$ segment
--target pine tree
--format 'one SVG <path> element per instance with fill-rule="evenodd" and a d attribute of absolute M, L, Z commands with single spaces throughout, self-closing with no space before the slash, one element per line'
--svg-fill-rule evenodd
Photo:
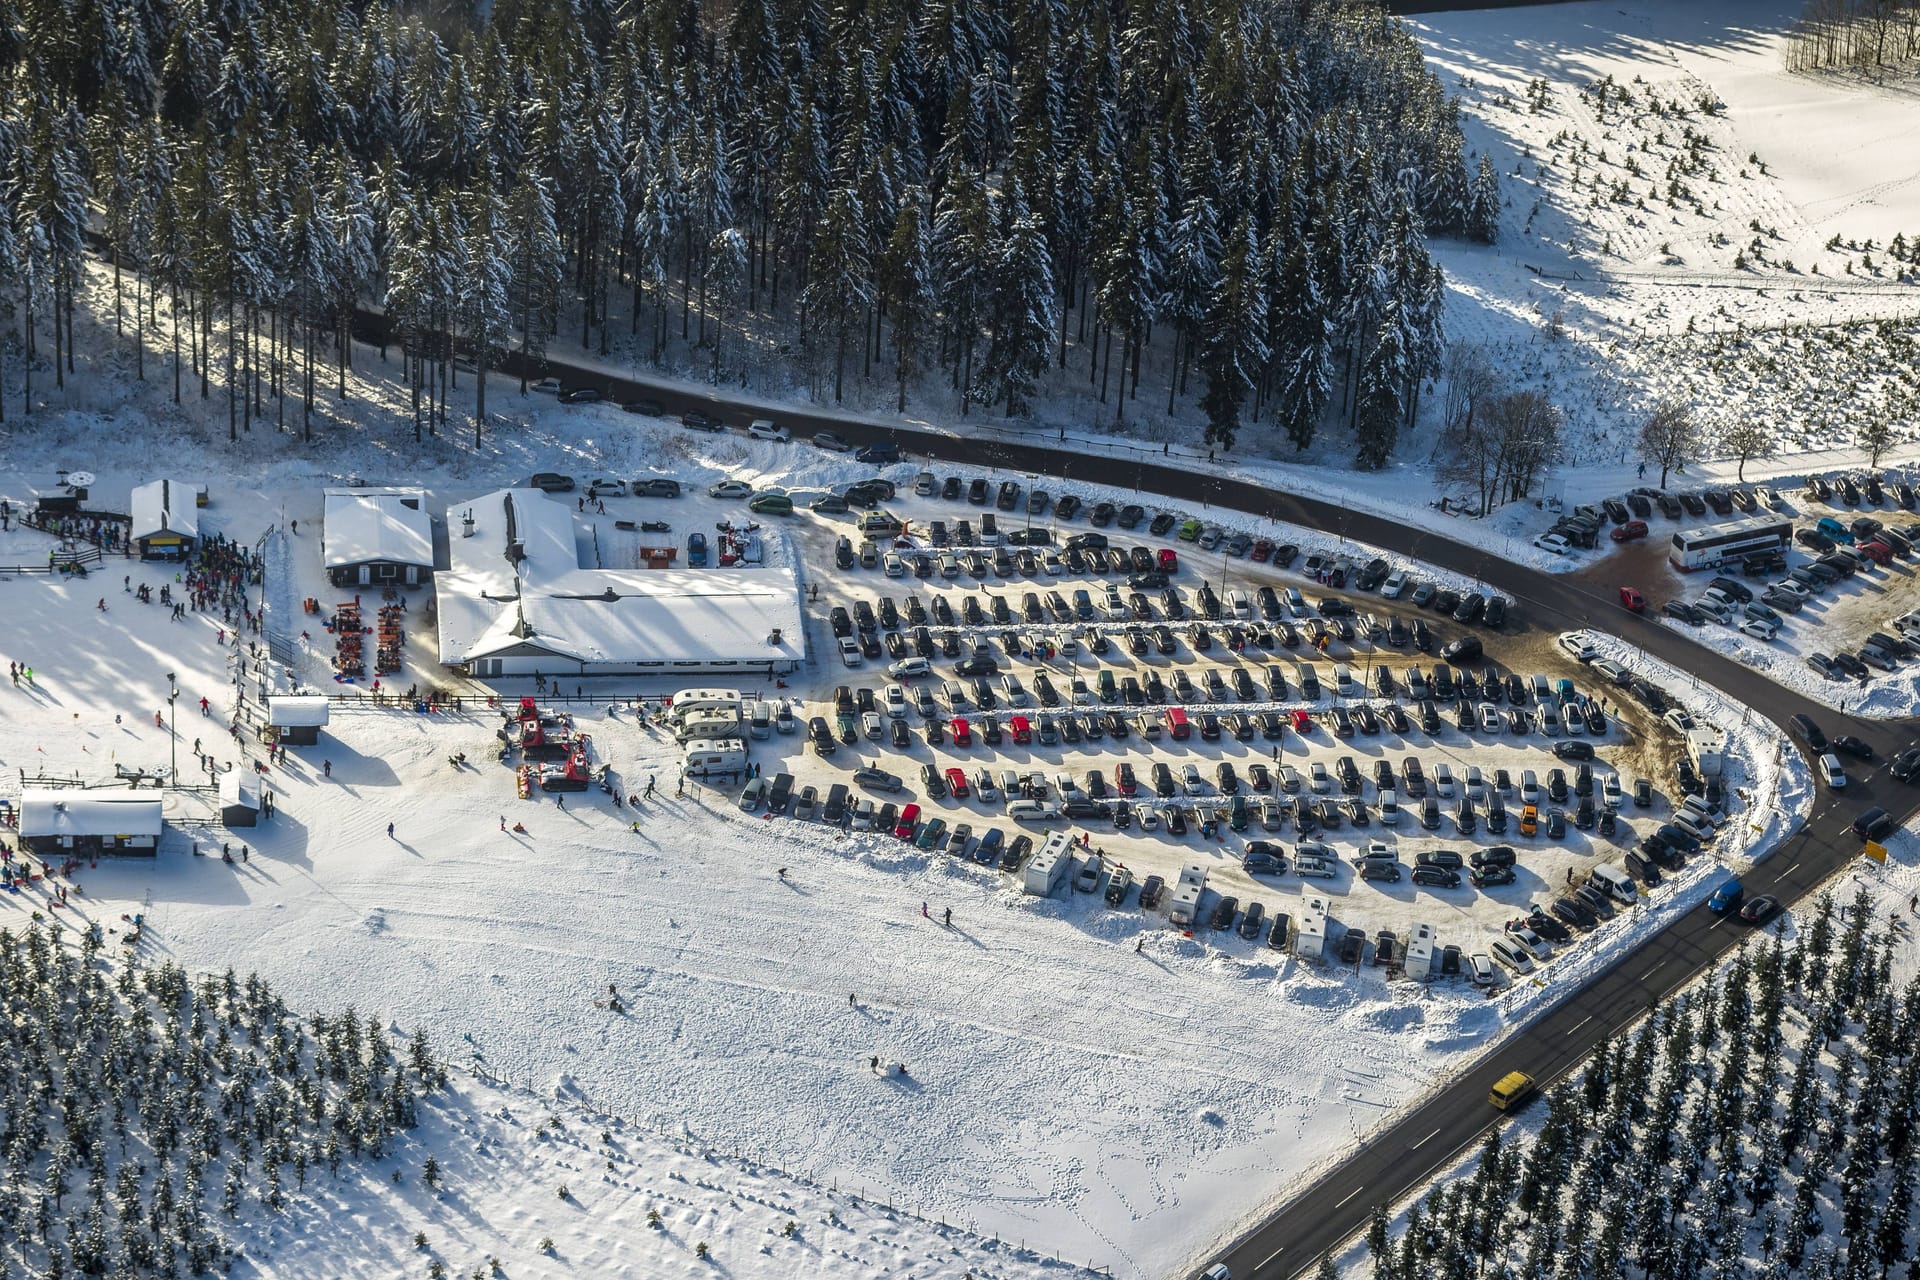
<path fill-rule="evenodd" d="M 1362 365 L 1356 415 L 1357 438 L 1356 465 L 1373 471 L 1384 466 L 1393 452 L 1404 413 L 1403 394 L 1409 377 L 1399 301 L 1390 298 L 1382 310 L 1379 326 Z"/>
<path fill-rule="evenodd" d="M 1017 184 L 1003 203 L 1002 216 L 1006 224 L 1000 236 L 993 269 L 992 334 L 978 391 L 981 401 L 1003 400 L 1009 417 L 1023 416 L 1038 379 L 1049 365 L 1055 318 L 1053 310 L 1055 297 L 1045 230 L 1038 217 L 1027 207 Z"/>
<path fill-rule="evenodd" d="M 881 271 L 883 302 L 892 319 L 897 398 L 896 411 L 905 413 L 909 385 L 925 362 L 938 310 L 933 288 L 933 270 L 924 211 L 924 193 L 917 188 L 907 192 L 889 240 Z"/>
<path fill-rule="evenodd" d="M 1289 251 L 1272 297 L 1269 314 L 1274 333 L 1270 347 L 1277 366 L 1276 416 L 1283 431 L 1299 451 L 1311 445 L 1332 393 L 1332 324 L 1319 290 L 1311 246 L 1302 240 Z"/>
<path fill-rule="evenodd" d="M 813 236 L 808 281 L 800 300 L 809 340 L 818 352 L 832 354 L 834 402 L 842 401 L 847 348 L 873 298 L 868 271 L 860 206 L 853 190 L 844 186 L 832 194 L 822 219 Z"/>
<path fill-rule="evenodd" d="M 1250 220 L 1242 217 L 1230 235 L 1216 286 L 1203 320 L 1201 366 L 1208 385 L 1202 403 L 1207 419 L 1206 443 L 1230 450 L 1240 429 L 1240 410 L 1253 389 L 1257 373 L 1266 359 L 1266 298 L 1262 280 L 1262 252 Z"/>
<path fill-rule="evenodd" d="M 1498 178 L 1490 154 L 1483 153 L 1480 157 L 1475 176 L 1469 189 L 1463 229 L 1468 238 L 1484 244 L 1497 243 L 1501 202 Z"/>

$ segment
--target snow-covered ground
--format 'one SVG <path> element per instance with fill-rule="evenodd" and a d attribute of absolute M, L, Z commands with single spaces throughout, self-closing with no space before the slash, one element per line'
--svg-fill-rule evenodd
<path fill-rule="evenodd" d="M 508 772 L 491 764 L 494 720 L 344 707 L 322 741 L 267 774 L 280 808 L 269 827 L 218 836 L 251 845 L 245 865 L 192 857 L 176 838 L 155 863 L 106 863 L 81 873 L 85 912 L 110 920 L 144 909 L 151 943 L 194 968 L 259 968 L 299 1004 L 351 1004 L 436 1033 L 511 1083 L 657 1127 L 686 1126 L 704 1142 L 845 1190 L 858 1185 L 918 1217 L 1129 1275 L 1162 1275 L 1226 1236 L 1281 1191 L 1508 1031 L 1578 970 L 1632 945 L 1641 925 L 1617 922 L 1529 985 L 1491 1003 L 1461 984 L 1418 985 L 1309 967 L 1238 939 L 1188 938 L 1083 898 L 1036 902 L 972 867 L 874 838 L 746 817 L 722 794 L 664 795 L 632 812 L 590 792 L 561 809 L 516 801 Z M 190 759 L 189 734 L 223 760 L 235 755 L 218 719 L 196 713 L 203 693 L 223 711 L 233 655 L 212 619 L 136 604 L 113 577 L 162 582 L 166 571 L 129 564 L 83 580 L 11 578 L 0 588 L 16 601 L 8 657 L 36 667 L 36 689 L 0 688 L 17 734 L 0 751 L 0 767 L 101 776 L 117 763 L 164 764 L 169 740 L 152 722 L 171 670 L 183 688 L 180 754 Z M 207 460 L 189 473 L 212 487 L 205 525 L 251 542 L 284 517 L 294 599 L 319 596 L 319 485 L 344 476 L 426 483 L 440 501 L 493 488 L 512 468 L 743 477 L 804 488 L 843 478 L 846 462 L 818 451 L 674 432 L 614 411 L 541 407 L 496 456 L 392 470 L 373 449 L 336 449 L 326 465 Z M 631 789 L 673 779 L 678 755 L 665 736 L 598 713 L 595 749 Z M 143 454 L 139 436 L 102 420 L 103 444 L 128 464 L 188 468 Z M 544 1222 L 497 1244 L 493 1228 L 447 1225 L 465 1249 L 526 1249 Z M 1417 917 L 1370 887 L 1338 898 L 1338 911 Z M 712 516 L 706 499 L 655 504 L 688 528 Z M 112 472 L 95 489 L 107 506 L 143 475 Z M 14 497 L 52 477 L 36 471 L 0 479 Z M 803 558 L 823 534 L 810 516 L 794 527 Z M 825 1256 L 817 1274 L 866 1274 L 849 1261 Z M 891 1263 L 929 1238 L 910 1223 Z M 768 1260 L 741 1275 L 781 1274 L 783 1241 Z M 1010 1268 L 1003 1254 L 973 1241 L 969 1256 Z M 599 1006 L 611 982 L 629 1005 L 623 1014 Z M 1704 860 L 1668 894 L 1696 892 Z M 636 1214 L 646 1193 L 607 1190 Z M 1785 784 L 1775 811 L 1791 812 L 1797 792 Z M 873 1055 L 909 1074 L 874 1075 Z M 39 534 L 14 535 L 23 559 Z M 451 769 L 453 752 L 487 764 Z M 325 670 L 317 647 L 301 674 Z M 1751 786 L 1770 788 L 1760 759 Z"/>

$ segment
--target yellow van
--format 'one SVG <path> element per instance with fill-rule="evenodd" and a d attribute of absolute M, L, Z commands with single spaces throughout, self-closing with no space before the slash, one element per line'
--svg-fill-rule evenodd
<path fill-rule="evenodd" d="M 1514 1071 L 1501 1078 L 1493 1087 L 1489 1095 L 1490 1104 L 1503 1112 L 1515 1109 L 1531 1096 L 1536 1087 L 1534 1079 L 1524 1072 Z"/>

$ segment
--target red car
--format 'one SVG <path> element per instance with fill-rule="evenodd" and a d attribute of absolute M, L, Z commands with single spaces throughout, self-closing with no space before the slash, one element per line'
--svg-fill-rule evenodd
<path fill-rule="evenodd" d="M 1263 563 L 1269 561 L 1274 549 L 1273 541 L 1263 538 L 1256 541 L 1251 549 L 1250 556 L 1252 560 Z"/>
<path fill-rule="evenodd" d="M 972 743 L 972 737 L 970 725 L 965 718 L 956 717 L 950 721 L 949 728 L 955 745 L 961 747 L 969 747 Z"/>
<path fill-rule="evenodd" d="M 966 799 L 969 795 L 969 785 L 965 772 L 957 767 L 950 767 L 944 772 L 951 796 L 957 799 Z"/>
<path fill-rule="evenodd" d="M 1158 553 L 1157 558 L 1159 572 L 1172 575 L 1178 572 L 1178 560 L 1177 553 L 1171 549 L 1161 549 Z"/>
<path fill-rule="evenodd" d="M 912 838 L 916 829 L 921 807 L 914 803 L 909 803 L 903 808 L 893 832 L 896 838 L 904 840 Z"/>
<path fill-rule="evenodd" d="M 1645 598 L 1637 589 L 1630 587 L 1620 587 L 1619 592 L 1619 598 L 1622 606 L 1632 612 L 1639 613 L 1643 612 L 1645 608 Z"/>
<path fill-rule="evenodd" d="M 1611 539 L 1617 542 L 1622 542 L 1639 539 L 1648 536 L 1649 528 L 1644 520 L 1634 519 L 1615 527 L 1611 532 Z"/>

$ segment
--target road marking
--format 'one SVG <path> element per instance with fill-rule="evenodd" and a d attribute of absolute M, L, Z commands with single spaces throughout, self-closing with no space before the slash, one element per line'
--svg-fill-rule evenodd
<path fill-rule="evenodd" d="M 1256 1267 L 1256 1271 L 1264 1270 L 1272 1261 L 1285 1251 L 1285 1246 L 1276 1250 L 1260 1262 Z"/>
<path fill-rule="evenodd" d="M 1724 915 L 1719 915 L 1709 927 L 1709 931 L 1715 930 L 1727 921 L 1728 916 Z"/>
<path fill-rule="evenodd" d="M 1437 1128 L 1432 1132 L 1411 1145 L 1408 1149 L 1410 1151 L 1416 1150 L 1441 1132 L 1441 1128 Z"/>
<path fill-rule="evenodd" d="M 1571 1035 L 1592 1020 L 1592 1014 L 1585 1018 L 1568 1030 L 1567 1035 Z"/>
<path fill-rule="evenodd" d="M 1801 865 L 1799 860 L 1787 867 L 1781 874 L 1783 876 L 1789 875 Z"/>
<path fill-rule="evenodd" d="M 1661 965 L 1656 964 L 1655 966 L 1651 967 L 1642 975 L 1641 980 L 1644 981 L 1660 971 Z"/>
<path fill-rule="evenodd" d="M 1342 1207 L 1356 1197 L 1364 1190 L 1364 1185 L 1356 1188 L 1334 1206 L 1336 1209 Z"/>

